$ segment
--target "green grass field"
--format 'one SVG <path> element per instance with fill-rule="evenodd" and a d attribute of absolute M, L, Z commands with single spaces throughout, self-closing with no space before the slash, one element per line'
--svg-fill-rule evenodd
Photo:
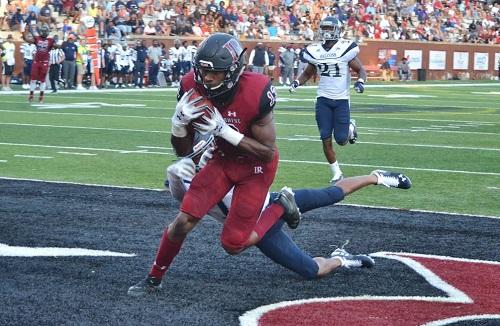
<path fill-rule="evenodd" d="M 414 187 L 407 191 L 370 187 L 347 198 L 345 203 L 483 215 L 500 216 L 500 83 L 431 83 L 398 84 L 368 85 L 364 94 L 351 94 L 352 116 L 358 123 L 359 141 L 356 145 L 336 147 L 339 161 L 345 176 L 365 174 L 376 168 L 400 171 L 411 176 Z M 162 188 L 165 167 L 175 159 L 169 142 L 170 119 L 175 103 L 175 91 L 162 89 L 141 91 L 61 93 L 54 96 L 48 95 L 44 105 L 28 105 L 25 94 L 0 94 L 0 176 L 4 177 L 152 188 Z M 296 187 L 320 187 L 328 185 L 331 175 L 323 155 L 314 116 L 315 88 L 302 88 L 291 97 L 286 89 L 279 89 L 279 101 L 275 111 L 281 157 L 281 164 L 273 189 L 278 189 L 285 185 Z"/>

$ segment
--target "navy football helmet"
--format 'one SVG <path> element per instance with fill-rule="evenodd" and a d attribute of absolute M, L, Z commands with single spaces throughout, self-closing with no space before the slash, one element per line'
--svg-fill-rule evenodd
<path fill-rule="evenodd" d="M 50 31 L 49 27 L 45 24 L 43 25 L 39 28 L 39 32 L 40 36 L 45 38 L 48 37 Z"/>
<path fill-rule="evenodd" d="M 203 41 L 200 45 L 196 53 L 193 63 L 196 83 L 202 86 L 209 98 L 213 98 L 228 92 L 235 87 L 243 70 L 245 65 L 244 54 L 245 50 L 237 39 L 231 35 L 224 33 L 215 33 Z M 202 71 L 212 71 L 226 72 L 225 79 L 219 85 L 210 87 L 204 85 Z"/>
<path fill-rule="evenodd" d="M 337 41 L 341 37 L 342 29 L 342 25 L 341 21 L 334 17 L 328 16 L 321 21 L 319 27 L 319 37 L 323 42 L 330 41 Z"/>

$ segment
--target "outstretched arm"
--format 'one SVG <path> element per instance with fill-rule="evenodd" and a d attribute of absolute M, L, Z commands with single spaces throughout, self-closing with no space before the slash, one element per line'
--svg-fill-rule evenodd
<path fill-rule="evenodd" d="M 23 35 L 23 40 L 27 42 L 28 43 L 35 43 L 35 39 L 34 39 L 36 35 L 33 34 L 33 32 L 31 32 L 29 27 L 28 24 L 23 32 L 22 37 Z"/>
<path fill-rule="evenodd" d="M 352 70 L 356 72 L 358 76 L 358 79 L 362 79 L 364 83 L 367 79 L 367 74 L 365 69 L 362 63 L 358 57 L 355 57 L 354 59 L 349 62 L 349 66 Z"/>

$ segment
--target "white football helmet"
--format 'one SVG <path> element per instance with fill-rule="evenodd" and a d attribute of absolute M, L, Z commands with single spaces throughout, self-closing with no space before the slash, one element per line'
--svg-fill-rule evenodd
<path fill-rule="evenodd" d="M 321 21 L 319 27 L 319 37 L 323 42 L 330 41 L 337 41 L 341 37 L 342 29 L 342 25 L 341 21 L 334 17 L 328 16 Z"/>

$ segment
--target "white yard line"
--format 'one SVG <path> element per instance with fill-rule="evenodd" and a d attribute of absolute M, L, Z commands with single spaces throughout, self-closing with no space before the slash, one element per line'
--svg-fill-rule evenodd
<path fill-rule="evenodd" d="M 6 163 L 9 161 L 5 160 L 0 160 L 0 163 Z"/>
<path fill-rule="evenodd" d="M 133 150 L 115 149 L 99 148 L 79 147 L 67 146 L 45 145 L 28 144 L 10 143 L 0 143 L 0 145 L 11 146 L 27 147 L 50 148 L 64 149 L 77 150 L 82 150 L 110 152 L 125 153 L 129 154 L 130 153 L 146 154 L 163 155 L 170 155 L 174 156 L 174 153 L 158 152 L 153 152 L 145 150 L 139 150 L 135 151 Z"/>
<path fill-rule="evenodd" d="M 73 155 L 90 156 L 94 156 L 98 154 L 92 153 L 86 153 L 74 152 L 58 151 L 60 152 L 56 152 L 60 154 Z"/>
<path fill-rule="evenodd" d="M 160 149 L 169 150 L 173 150 L 173 148 L 169 147 L 153 146 L 143 146 L 139 145 L 135 147 L 138 147 L 136 148 L 152 149 Z"/>
<path fill-rule="evenodd" d="M 487 189 L 496 190 L 500 190 L 500 187 L 489 186 L 491 187 L 487 187 Z"/>
<path fill-rule="evenodd" d="M 116 128 L 93 127 L 82 126 L 78 126 L 56 125 L 37 124 L 19 123 L 4 123 L 0 122 L 0 125 L 12 125 L 19 126 L 40 127 L 55 128 L 78 129 L 95 130 L 118 131 L 135 132 L 156 133 L 169 134 L 171 133 L 166 131 L 148 130 L 138 129 Z"/>
<path fill-rule="evenodd" d="M 0 110 L 0 112 L 22 113 L 23 114 L 41 114 L 56 115 L 79 116 L 83 116 L 106 117 L 123 118 L 142 119 L 146 119 L 167 120 L 171 120 L 171 117 L 167 118 L 151 116 L 140 116 L 130 115 L 106 114 L 84 113 L 76 113 L 62 112 L 40 111 L 28 111 L 6 110 Z"/>
<path fill-rule="evenodd" d="M 0 143 L 0 145 L 10 146 L 29 147 L 52 148 L 79 150 L 85 150 L 111 152 L 139 154 L 167 155 L 174 156 L 176 155 L 174 153 L 158 152 L 152 152 L 145 150 L 140 150 L 136 151 L 99 148 L 73 147 L 65 146 L 43 145 L 28 144 L 8 143 Z M 422 171 L 446 173 L 471 174 L 478 175 L 485 175 L 500 176 L 500 173 L 488 172 L 464 171 L 458 170 L 436 169 L 409 167 L 385 166 L 374 165 L 342 163 L 347 166 L 363 167 L 408 170 Z M 281 159 L 280 162 L 289 163 L 300 163 L 302 164 L 325 165 L 328 163 L 317 161 L 309 161 L 289 160 Z"/>
<path fill-rule="evenodd" d="M 124 186 L 98 184 L 84 183 L 63 181 L 32 179 L 26 178 L 0 177 L 0 180 L 32 181 L 35 182 L 51 183 L 56 184 L 67 184 L 87 186 L 100 187 L 106 187 L 118 189 L 124 189 L 139 190 L 152 191 L 159 192 L 166 191 L 165 189 Z M 500 219 L 500 216 L 478 215 L 474 215 L 470 214 L 441 211 L 420 210 L 416 209 L 404 209 L 405 211 L 414 212 L 419 212 L 431 214 L 443 214 L 459 216 Z M 370 205 L 348 204 L 339 203 L 335 205 L 343 206 L 362 207 L 391 210 L 401 210 L 400 208 L 394 207 L 374 206 Z"/>
<path fill-rule="evenodd" d="M 474 132 L 468 131 L 446 130 L 436 130 L 435 128 L 427 127 L 411 127 L 414 128 L 420 128 L 418 129 L 409 129 L 387 128 L 358 127 L 358 129 L 366 129 L 369 131 L 361 134 L 367 135 L 376 134 L 376 132 L 434 132 L 443 133 L 466 134 L 493 135 L 500 136 L 500 133 Z M 10 125 L 19 126 L 36 127 L 57 128 L 80 129 L 98 130 L 115 131 L 122 131 L 139 132 L 154 133 L 171 134 L 167 131 L 147 130 L 139 129 L 117 128 L 92 127 L 84 126 L 53 125 L 45 124 L 14 123 L 7 122 L 0 122 L 0 125 Z M 277 125 L 311 127 L 317 128 L 317 126 L 312 124 L 296 124 L 276 123 Z M 317 138 L 319 135 L 300 135 L 306 137 L 312 137 Z"/>
<path fill-rule="evenodd" d="M 44 156 L 32 155 L 16 154 L 15 153 L 14 157 L 30 158 L 39 159 L 51 159 L 54 157 L 48 156 Z"/>
<path fill-rule="evenodd" d="M 372 165 L 362 164 L 356 164 L 342 163 L 343 166 L 364 167 L 374 168 L 378 168 L 391 170 L 407 170 L 422 171 L 444 173 L 469 174 L 477 175 L 481 175 L 500 176 L 500 173 L 488 172 L 465 171 L 461 170 L 434 169 L 426 168 L 409 167 L 389 166 Z M 280 162 L 287 163 L 298 163 L 303 164 L 322 165 L 326 165 L 326 162 L 312 161 L 288 160 L 284 159 L 280 159 Z"/>
<path fill-rule="evenodd" d="M 401 144 L 395 143 L 373 142 L 369 142 L 357 141 L 356 144 L 366 144 L 388 146 L 414 147 L 432 148 L 453 149 L 463 150 L 484 151 L 500 151 L 500 148 L 490 148 L 474 147 L 460 146 L 442 145 L 420 144 Z M 295 141 L 303 141 L 320 142 L 320 139 L 315 139 L 307 137 L 292 138 L 288 137 L 277 137 L 278 140 Z"/>
<path fill-rule="evenodd" d="M 83 113 L 58 112 L 44 111 L 31 111 L 9 110 L 0 110 L 0 112 L 4 112 L 26 114 L 40 114 L 57 115 L 80 116 L 110 117 L 119 118 L 148 119 L 153 119 L 170 120 L 170 117 L 146 116 L 127 115 L 109 114 Z M 379 116 L 369 116 L 365 115 L 361 116 L 355 115 L 351 116 L 362 119 L 394 120 L 414 121 L 437 122 L 471 123 L 489 126 L 495 126 L 497 123 L 486 121 L 479 121 L 444 119 L 429 119 L 401 117 L 390 117 L 378 115 Z M 275 111 L 275 114 L 279 115 L 302 116 L 308 116 L 313 117 L 315 112 L 309 113 L 305 113 L 283 112 Z M 275 123 L 278 125 L 282 124 L 283 125 L 312 126 L 317 126 L 313 124 L 293 124 Z"/>

